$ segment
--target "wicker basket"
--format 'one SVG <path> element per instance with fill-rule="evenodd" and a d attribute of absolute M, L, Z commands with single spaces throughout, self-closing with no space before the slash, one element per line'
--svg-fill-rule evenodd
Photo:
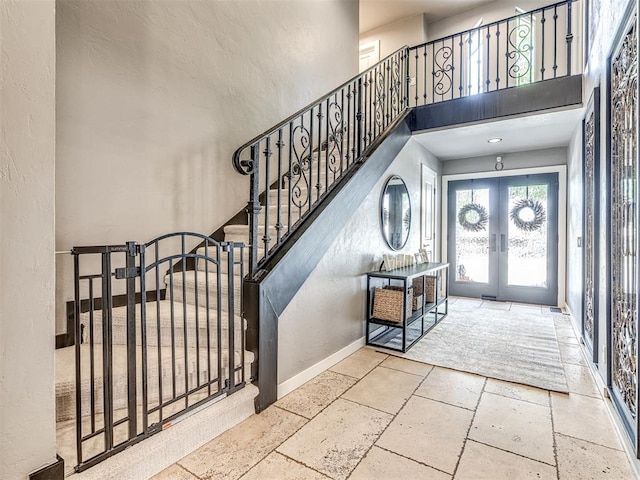
<path fill-rule="evenodd" d="M 435 303 L 437 298 L 436 282 L 437 278 L 436 276 L 426 276 L 426 289 L 425 293 L 426 297 L 426 303 Z"/>
<path fill-rule="evenodd" d="M 403 307 L 406 305 L 407 312 L 411 312 L 413 297 L 413 288 L 409 287 L 405 298 L 404 287 L 387 286 L 382 288 L 375 288 L 374 292 L 373 311 L 373 318 L 395 322 L 403 322 Z"/>
<path fill-rule="evenodd" d="M 425 301 L 428 303 L 435 303 L 437 297 L 436 292 L 436 278 L 428 275 L 426 277 L 424 276 L 417 277 L 413 279 L 413 285 L 414 299 L 423 295 L 423 291 L 426 297 Z M 414 300 L 413 305 L 413 309 L 415 310 L 421 305 L 416 305 L 416 301 Z M 425 277 L 427 280 L 427 287 L 425 291 L 424 287 L 424 281 Z"/>

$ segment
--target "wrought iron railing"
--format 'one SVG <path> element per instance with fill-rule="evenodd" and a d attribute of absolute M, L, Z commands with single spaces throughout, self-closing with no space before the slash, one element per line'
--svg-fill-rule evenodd
<path fill-rule="evenodd" d="M 361 74 L 242 146 L 233 154 L 233 165 L 239 173 L 250 176 L 250 198 L 247 208 L 249 219 L 249 272 L 254 275 L 312 211 L 338 181 L 366 154 L 367 148 L 410 108 L 571 75 L 573 56 L 572 0 L 561 2 L 410 48 L 404 47 Z"/>
<path fill-rule="evenodd" d="M 76 247 L 71 251 L 74 258 L 76 339 L 75 350 L 76 429 L 77 471 L 82 471 L 171 424 L 172 420 L 214 398 L 241 389 L 245 385 L 244 322 L 241 317 L 242 296 L 240 279 L 244 276 L 243 244 L 220 243 L 208 237 L 192 233 L 176 233 L 163 236 L 145 244 L 130 242 L 124 245 L 88 247 Z M 202 247 L 191 253 L 187 246 L 202 242 Z"/>
<path fill-rule="evenodd" d="M 574 44 L 572 6 L 573 0 L 565 1 L 517 15 L 410 48 L 410 106 L 428 105 L 439 102 L 571 75 Z"/>
<path fill-rule="evenodd" d="M 249 270 L 253 275 L 269 259 L 286 239 L 314 209 L 331 189 L 362 157 L 367 150 L 408 108 L 408 48 L 404 47 L 336 89 L 240 147 L 233 155 L 233 164 L 238 172 L 250 176 L 250 200 L 248 206 L 250 243 Z"/>

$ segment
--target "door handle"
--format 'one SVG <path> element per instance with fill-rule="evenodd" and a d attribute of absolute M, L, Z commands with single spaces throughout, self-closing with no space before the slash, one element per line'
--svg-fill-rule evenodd
<path fill-rule="evenodd" d="M 496 252 L 496 234 L 492 234 L 490 240 L 490 251 L 492 252 Z"/>
<path fill-rule="evenodd" d="M 500 239 L 501 244 L 500 249 L 501 247 L 501 252 L 505 252 L 506 250 L 506 236 L 505 234 L 501 234 L 501 241 Z"/>

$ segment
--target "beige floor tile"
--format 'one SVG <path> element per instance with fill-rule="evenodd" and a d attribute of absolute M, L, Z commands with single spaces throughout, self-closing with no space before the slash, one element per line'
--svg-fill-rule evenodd
<path fill-rule="evenodd" d="M 506 311 L 510 309 L 512 303 L 508 302 L 483 301 L 480 307 L 480 308 L 487 309 L 498 310 L 502 310 Z"/>
<path fill-rule="evenodd" d="M 390 413 L 394 414 L 400 410 L 407 400 L 413 393 L 422 381 L 424 377 L 382 367 L 377 367 L 350 389 L 342 395 L 342 398 Z"/>
<path fill-rule="evenodd" d="M 412 396 L 380 438 L 376 444 L 381 447 L 435 468 L 452 474 L 457 463 L 473 415 L 471 411 L 420 397 Z"/>
<path fill-rule="evenodd" d="M 450 305 L 458 301 L 458 298 L 456 297 L 449 297 L 448 300 L 449 305 Z"/>
<path fill-rule="evenodd" d="M 349 480 L 414 480 L 418 479 L 423 480 L 450 480 L 452 476 L 447 474 L 374 446 L 367 455 L 357 467 L 349 478 Z"/>
<path fill-rule="evenodd" d="M 337 364 L 333 366 L 330 370 L 341 374 L 350 376 L 358 379 L 363 377 L 389 356 L 369 348 L 362 348 Z"/>
<path fill-rule="evenodd" d="M 526 479 L 557 480 L 556 467 L 532 460 L 489 446 L 468 440 L 466 444 L 455 476 L 456 480 L 522 480 Z"/>
<path fill-rule="evenodd" d="M 357 382 L 355 378 L 330 371 L 326 371 L 284 397 L 277 402 L 276 406 L 305 417 L 312 418 L 325 408 L 332 402 Z"/>
<path fill-rule="evenodd" d="M 561 328 L 556 328 L 556 333 L 557 339 L 559 343 L 565 343 L 575 345 L 579 344 L 577 339 L 575 333 L 571 327 L 563 327 Z"/>
<path fill-rule="evenodd" d="M 304 466 L 276 452 L 272 452 L 240 479 L 242 480 L 326 480 L 329 478 L 322 474 Z"/>
<path fill-rule="evenodd" d="M 475 410 L 485 382 L 485 377 L 449 369 L 439 367 L 435 367 L 415 393 L 416 395 L 460 407 Z"/>
<path fill-rule="evenodd" d="M 578 345 L 569 344 L 565 343 L 559 343 L 559 347 L 561 356 L 561 361 L 564 363 L 585 366 L 587 365 L 584 358 L 581 347 Z"/>
<path fill-rule="evenodd" d="M 480 401 L 472 427 L 469 433 L 469 438 L 510 452 L 553 465 L 555 464 L 553 449 L 553 435 L 550 408 L 523 401 L 485 392 Z"/>
<path fill-rule="evenodd" d="M 549 391 L 525 385 L 489 378 L 485 387 L 485 391 L 503 396 L 533 403 L 544 406 L 550 406 Z"/>
<path fill-rule="evenodd" d="M 423 377 L 430 373 L 434 366 L 427 364 L 401 358 L 391 355 L 380 364 L 380 366 L 397 370 L 404 371 L 404 372 L 422 376 Z"/>
<path fill-rule="evenodd" d="M 179 463 L 189 471 L 202 478 L 211 479 L 222 479 L 226 480 L 239 478 L 307 422 L 305 418 L 272 406 L 258 415 L 254 415 L 184 458 Z"/>
<path fill-rule="evenodd" d="M 150 480 L 199 480 L 198 478 L 190 473 L 182 467 L 177 464 L 173 464 L 172 466 L 164 470 L 158 474 L 152 477 Z"/>
<path fill-rule="evenodd" d="M 559 315 L 554 315 L 553 318 L 554 324 L 556 328 L 556 329 L 560 328 L 564 328 L 573 329 L 572 325 L 571 320 L 569 316 Z M 548 306 L 547 309 L 548 311 Z"/>
<path fill-rule="evenodd" d="M 607 447 L 618 449 L 622 448 L 606 409 L 603 399 L 571 394 L 571 395 L 552 393 L 551 400 L 555 432 L 587 441 Z"/>
<path fill-rule="evenodd" d="M 600 398 L 596 383 L 593 379 L 590 369 L 586 366 L 575 365 L 571 364 L 563 364 L 563 366 L 569 390 L 572 393 L 596 397 Z"/>
<path fill-rule="evenodd" d="M 383 412 L 342 399 L 338 399 L 280 446 L 277 451 L 333 478 L 338 480 L 345 479 L 356 466 L 388 424 L 393 417 Z"/>
<path fill-rule="evenodd" d="M 607 480 L 630 480 L 638 478 L 628 461 L 626 455 L 621 451 L 614 450 L 577 439 L 558 434 L 556 436 L 559 478 L 563 480 Z"/>

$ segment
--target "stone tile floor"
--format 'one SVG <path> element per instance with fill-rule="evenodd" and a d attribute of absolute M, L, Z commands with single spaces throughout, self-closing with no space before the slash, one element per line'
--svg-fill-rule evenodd
<path fill-rule="evenodd" d="M 306 479 L 391 479 L 480 480 L 551 479 L 572 480 L 601 479 L 630 480 L 638 478 L 626 455 L 603 400 L 593 379 L 567 316 L 555 314 L 554 318 L 563 362 L 570 390 L 568 395 L 405 360 L 368 348 L 363 348 L 283 398 L 259 415 L 254 415 L 156 476 L 154 480 L 237 479 L 273 480 Z M 550 312 L 545 307 L 453 298 L 468 307 L 508 309 L 546 315 Z"/>

